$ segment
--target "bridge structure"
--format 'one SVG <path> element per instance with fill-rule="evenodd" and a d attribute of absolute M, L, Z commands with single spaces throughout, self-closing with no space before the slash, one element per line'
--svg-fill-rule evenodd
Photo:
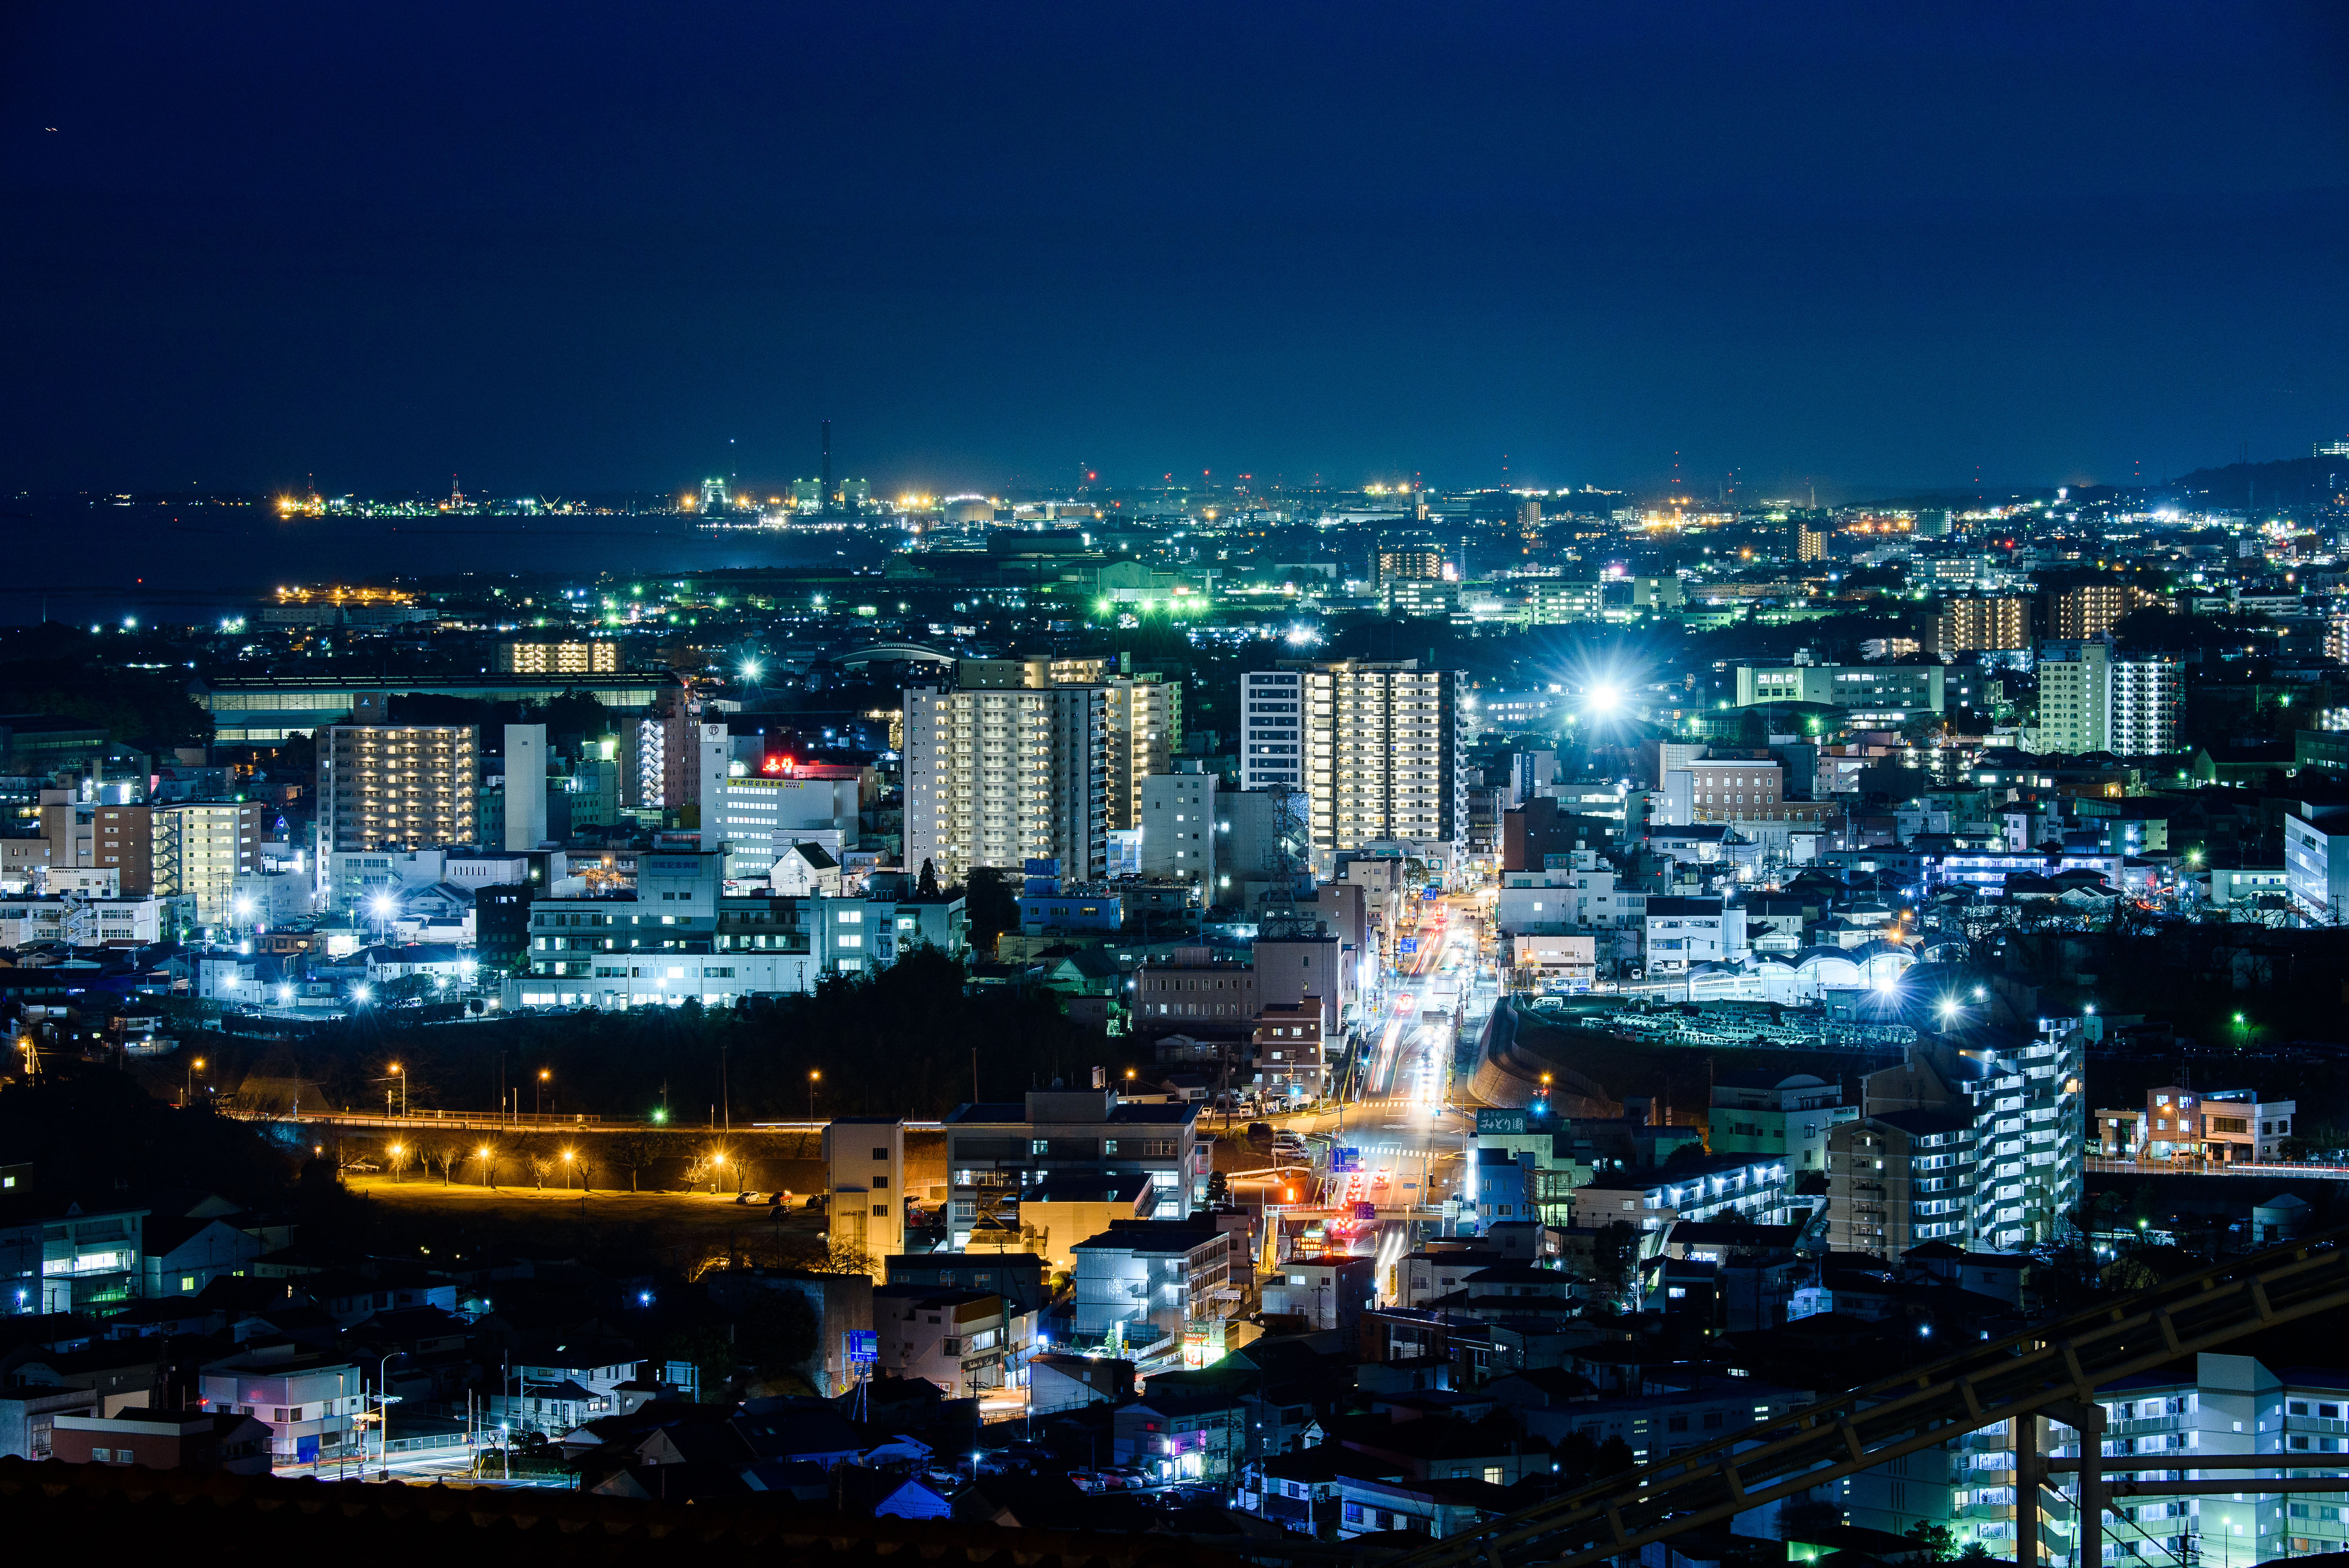
<path fill-rule="evenodd" d="M 1999 1341 L 1983 1343 L 1915 1371 L 1878 1381 L 1557 1497 L 1391 1559 L 1392 1568 L 1506 1568 L 1537 1563 L 1566 1568 L 1636 1557 L 1642 1546 L 1706 1527 L 1984 1428 L 2013 1421 L 2017 1497 L 2017 1568 L 2041 1568 L 2041 1490 L 2058 1474 L 2078 1478 L 2079 1562 L 2090 1568 L 2103 1562 L 2102 1515 L 2116 1497 L 2249 1491 L 2349 1491 L 2349 1479 L 2241 1475 L 2234 1471 L 2349 1467 L 2344 1455 L 2170 1456 L 2106 1460 L 2098 1388 L 2257 1332 L 2349 1304 L 2349 1226 L 2209 1268 Z M 2070 1426 L 2080 1435 L 2080 1459 L 2043 1459 L 2041 1421 Z M 2105 1480 L 2107 1469 L 2178 1470 L 2177 1480 Z M 2183 1472 L 2221 1471 L 2219 1480 L 2193 1480 Z"/>
<path fill-rule="evenodd" d="M 822 1134 L 829 1121 L 790 1121 L 708 1125 L 682 1121 L 639 1118 L 608 1119 L 590 1115 L 454 1110 L 412 1111 L 404 1116 L 347 1111 L 255 1111 L 220 1107 L 220 1115 L 308 1132 L 563 1132 L 585 1136 L 650 1132 L 733 1137 Z M 909 1132 L 941 1131 L 943 1121 L 906 1120 L 904 1125 Z"/>

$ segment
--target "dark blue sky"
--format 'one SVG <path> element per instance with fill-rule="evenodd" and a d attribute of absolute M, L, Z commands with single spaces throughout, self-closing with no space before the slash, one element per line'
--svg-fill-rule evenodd
<path fill-rule="evenodd" d="M 1653 484 L 1741 470 L 1749 495 L 1816 481 L 1836 495 L 1914 485 L 2153 478 L 2236 455 L 2295 456 L 2349 423 L 2349 10 L 2307 5 L 1234 5 L 1230 7 L 402 4 L 15 6 L 0 26 L 0 486 L 320 486 L 538 493 L 675 485 L 728 460 L 762 483 L 812 470 L 815 421 L 833 418 L 842 471 L 925 487 L 1239 472 L 1351 483 L 1415 472 L 1440 482 Z"/>

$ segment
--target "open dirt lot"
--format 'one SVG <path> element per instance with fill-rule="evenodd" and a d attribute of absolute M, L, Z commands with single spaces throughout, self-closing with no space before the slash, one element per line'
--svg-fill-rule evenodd
<path fill-rule="evenodd" d="M 589 1258 L 619 1251 L 689 1268 L 698 1259 L 738 1253 L 780 1261 L 817 1255 L 823 1248 L 823 1216 L 795 1206 L 774 1219 L 764 1202 L 737 1206 L 732 1196 L 665 1192 L 592 1191 L 470 1185 L 360 1175 L 347 1179 L 347 1185 L 378 1210 L 384 1223 L 423 1239 L 444 1235 L 450 1247 L 490 1241 L 502 1248 Z"/>

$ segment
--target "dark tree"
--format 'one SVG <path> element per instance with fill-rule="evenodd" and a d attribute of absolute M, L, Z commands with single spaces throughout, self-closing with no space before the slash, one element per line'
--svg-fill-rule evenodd
<path fill-rule="evenodd" d="M 998 867 L 973 867 L 965 890 L 967 916 L 973 945 L 991 957 L 998 937 L 1007 930 L 1016 929 L 1020 920 L 1012 874 Z"/>

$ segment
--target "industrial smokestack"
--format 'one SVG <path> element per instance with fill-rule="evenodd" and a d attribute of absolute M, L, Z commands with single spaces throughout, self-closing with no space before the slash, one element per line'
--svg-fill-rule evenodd
<path fill-rule="evenodd" d="M 828 515 L 833 509 L 833 499 L 830 434 L 830 420 L 821 421 L 822 443 L 820 510 Z"/>

